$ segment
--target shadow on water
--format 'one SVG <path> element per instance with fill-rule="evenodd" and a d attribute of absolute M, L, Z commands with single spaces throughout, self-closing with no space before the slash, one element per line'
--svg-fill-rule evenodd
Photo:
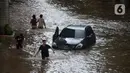
<path fill-rule="evenodd" d="M 27 57 L 28 55 L 28 53 L 21 51 L 23 50 L 18 50 L 14 47 L 13 49 L 12 46 L 13 45 L 11 41 L 12 41 L 12 37 L 0 37 L 1 40 L 2 38 L 2 41 L 0 43 L 0 72 L 3 73 L 28 73 L 30 72 L 27 70 L 31 70 L 31 67 L 28 62 L 24 62 L 26 61 L 21 58 L 23 57 Z"/>
<path fill-rule="evenodd" d="M 28 62 L 30 62 L 33 64 L 33 69 L 29 72 L 32 73 L 46 73 L 47 70 L 49 65 L 48 66 L 48 61 L 46 60 L 42 60 L 38 59 L 40 60 L 36 59 L 30 59 L 30 61 L 29 60 L 28 58 Z"/>

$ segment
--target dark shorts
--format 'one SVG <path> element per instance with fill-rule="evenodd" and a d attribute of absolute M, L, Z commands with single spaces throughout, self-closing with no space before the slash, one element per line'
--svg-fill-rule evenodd
<path fill-rule="evenodd" d="M 49 57 L 49 53 L 41 53 L 42 57 L 42 59 L 45 59 L 45 57 Z"/>
<path fill-rule="evenodd" d="M 38 26 L 39 29 L 43 29 L 43 26 Z"/>
<path fill-rule="evenodd" d="M 42 55 L 42 59 L 45 59 L 45 57 L 46 56 Z"/>
<path fill-rule="evenodd" d="M 32 29 L 36 29 L 37 27 L 37 25 L 32 25 Z"/>
<path fill-rule="evenodd" d="M 17 43 L 16 46 L 17 49 L 23 48 L 23 47 L 22 43 Z"/>

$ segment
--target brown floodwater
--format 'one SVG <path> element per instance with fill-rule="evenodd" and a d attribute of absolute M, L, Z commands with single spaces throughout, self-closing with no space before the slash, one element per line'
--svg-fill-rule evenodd
<path fill-rule="evenodd" d="M 130 21 L 129 9 L 127 9 L 126 15 L 122 16 L 118 16 L 114 14 L 114 10 L 113 10 L 115 2 L 111 0 L 57 0 L 12 0 L 12 4 L 10 6 L 10 23 L 13 29 L 18 32 L 23 32 L 25 36 L 25 40 L 24 47 L 22 50 L 16 50 L 14 46 L 14 41 L 12 41 L 10 49 L 5 51 L 0 51 L 2 52 L 0 56 L 1 57 L 0 62 L 1 60 L 0 73 L 129 73 L 130 71 L 130 57 L 129 59 L 130 53 L 130 26 L 129 19 Z M 38 48 L 41 43 L 41 39 L 45 34 L 48 38 L 47 43 L 51 45 L 52 41 L 52 36 L 57 25 L 61 29 L 70 24 L 76 25 L 77 24 L 83 24 L 92 26 L 94 31 L 96 35 L 96 43 L 93 47 L 87 48 L 83 50 L 72 51 L 60 50 L 55 50 L 54 54 L 51 49 L 50 51 L 50 55 L 49 60 L 45 61 L 41 61 L 41 57 L 40 52 L 36 57 L 32 57 L 38 49 Z M 40 29 L 32 30 L 31 28 L 30 21 L 32 14 L 36 14 L 38 19 L 40 14 L 43 14 L 43 16 L 47 25 L 47 29 Z"/>

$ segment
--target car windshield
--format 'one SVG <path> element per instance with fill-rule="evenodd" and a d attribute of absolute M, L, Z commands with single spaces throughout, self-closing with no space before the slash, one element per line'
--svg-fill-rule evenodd
<path fill-rule="evenodd" d="M 66 38 L 84 38 L 85 34 L 84 35 L 84 30 L 76 29 L 77 30 L 73 29 L 64 28 L 61 32 L 60 35 L 61 37 Z"/>

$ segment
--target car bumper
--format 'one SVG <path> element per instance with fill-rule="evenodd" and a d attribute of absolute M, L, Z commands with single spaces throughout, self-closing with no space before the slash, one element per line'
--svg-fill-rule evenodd
<path fill-rule="evenodd" d="M 56 49 L 67 50 L 74 50 L 83 49 L 81 48 L 76 48 L 76 45 L 60 45 L 58 46 L 53 46 L 55 50 Z"/>

